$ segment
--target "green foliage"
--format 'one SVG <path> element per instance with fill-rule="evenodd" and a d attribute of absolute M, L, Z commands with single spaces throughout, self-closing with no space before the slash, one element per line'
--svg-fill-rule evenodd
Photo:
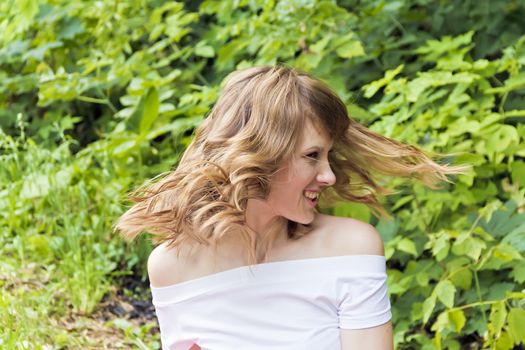
<path fill-rule="evenodd" d="M 472 32 L 454 38 L 445 37 L 440 40 L 431 40 L 415 51 L 423 61 L 433 63 L 428 69 L 411 76 L 402 76 L 402 65 L 393 71 L 387 71 L 383 77 L 362 87 L 368 99 L 381 91 L 382 98 L 370 107 L 370 111 L 380 117 L 370 126 L 376 131 L 413 144 L 418 144 L 429 151 L 456 155 L 449 161 L 471 164 L 472 168 L 467 174 L 458 176 L 454 186 L 447 186 L 438 192 L 429 192 L 416 183 L 409 194 L 390 198 L 396 216 L 405 230 L 400 241 L 394 239 L 387 243 L 387 251 L 414 254 L 405 247 L 410 240 L 418 242 L 424 253 L 417 259 L 410 261 L 401 255 L 394 259 L 405 265 L 400 274 L 391 274 L 391 293 L 408 301 L 396 312 L 412 315 L 411 322 L 432 323 L 431 330 L 435 332 L 434 346 L 438 348 L 453 346 L 447 342 L 459 339 L 464 328 L 484 336 L 484 345 L 488 348 L 500 348 L 499 338 L 511 339 L 501 334 L 507 310 L 519 307 L 523 295 L 511 293 L 523 289 L 523 245 L 525 216 L 522 212 L 525 189 L 516 171 L 511 175 L 516 163 L 518 168 L 525 153 L 523 126 L 519 120 L 508 116 L 522 115 L 519 109 L 508 111 L 506 101 L 509 96 L 521 96 L 519 80 L 525 59 L 525 37 L 506 50 L 501 58 L 489 61 L 484 59 L 475 60 L 470 56 Z M 498 305 L 491 313 L 491 323 L 487 323 L 485 305 Z M 510 331 L 512 327 L 508 318 L 508 329 L 516 345 L 521 339 Z M 437 265 L 426 265 L 429 258 L 436 259 Z M 496 275 L 493 271 L 505 271 L 509 274 Z M 435 288 L 429 296 L 428 290 L 433 284 Z M 471 291 L 472 279 L 477 293 Z M 478 322 L 480 313 L 484 322 Z M 438 311 L 437 318 L 431 316 Z M 503 88 L 493 87 L 494 83 Z M 442 307 L 435 303 L 440 300 Z"/>
<path fill-rule="evenodd" d="M 398 193 L 384 200 L 395 220 L 375 219 L 368 208 L 354 203 L 342 204 L 331 210 L 338 215 L 349 215 L 375 224 L 384 238 L 395 327 L 395 342 L 398 349 L 460 349 L 472 342 L 485 349 L 511 349 L 524 343 L 525 255 L 525 68 L 525 5 L 520 1 L 495 0 L 434 2 L 419 0 L 379 1 L 267 1 L 257 0 L 181 2 L 155 0 L 123 1 L 8 0 L 0 4 L 0 139 L 0 286 L 0 345 L 5 348 L 84 347 L 90 344 L 60 327 L 42 326 L 50 319 L 90 314 L 95 310 L 121 270 L 145 278 L 144 267 L 150 244 L 142 239 L 130 246 L 112 235 L 112 225 L 123 209 L 120 201 L 131 188 L 175 165 L 197 126 L 216 99 L 222 79 L 233 69 L 259 64 L 282 63 L 304 69 L 326 80 L 342 96 L 352 116 L 379 133 L 419 146 L 431 153 L 451 155 L 443 161 L 471 165 L 471 169 L 434 192 L 418 184 L 393 180 L 391 185 L 402 185 Z M 130 339 L 137 348 L 158 347 L 157 337 L 148 340 L 151 324 L 139 329 L 122 318 L 106 324 Z"/>

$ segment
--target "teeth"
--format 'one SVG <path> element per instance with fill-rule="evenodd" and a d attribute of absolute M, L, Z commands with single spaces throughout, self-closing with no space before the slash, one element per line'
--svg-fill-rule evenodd
<path fill-rule="evenodd" d="M 319 194 L 320 193 L 316 192 L 305 191 L 304 193 L 305 197 L 309 198 L 310 199 L 314 200 L 318 198 Z"/>

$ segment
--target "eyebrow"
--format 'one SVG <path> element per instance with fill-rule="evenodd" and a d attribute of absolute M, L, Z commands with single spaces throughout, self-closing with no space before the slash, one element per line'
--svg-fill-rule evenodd
<path fill-rule="evenodd" d="M 321 146 L 315 145 L 316 146 L 312 146 L 305 148 L 305 151 L 309 151 L 314 150 L 321 152 L 325 150 L 325 148 Z M 333 149 L 333 144 L 332 147 L 328 148 L 328 152 L 332 151 Z"/>

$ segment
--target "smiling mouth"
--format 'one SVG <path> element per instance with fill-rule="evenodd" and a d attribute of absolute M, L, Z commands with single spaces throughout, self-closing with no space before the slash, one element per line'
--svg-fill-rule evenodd
<path fill-rule="evenodd" d="M 305 198 L 314 206 L 316 205 L 319 197 L 319 192 L 305 191 L 303 192 Z"/>
<path fill-rule="evenodd" d="M 318 192 L 306 191 L 304 192 L 304 196 L 308 198 L 309 199 L 313 200 L 317 200 L 319 196 L 319 194 Z"/>

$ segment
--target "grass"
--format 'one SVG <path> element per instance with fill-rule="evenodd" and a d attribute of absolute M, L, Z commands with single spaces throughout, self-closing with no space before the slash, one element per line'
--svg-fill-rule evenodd
<path fill-rule="evenodd" d="M 14 138 L 0 131 L 0 275 L 0 349 L 115 349 L 119 348 L 156 349 L 160 347 L 155 320 L 113 314 L 107 308 L 107 300 L 119 300 L 122 287 L 115 284 L 119 273 L 129 274 L 142 263 L 150 246 L 144 240 L 136 245 L 128 245 L 112 233 L 112 224 L 121 212 L 121 200 L 134 174 L 117 174 L 108 158 L 88 151 L 76 156 L 69 151 L 74 141 L 64 137 L 54 146 L 42 146 L 26 138 L 21 127 L 19 138 Z M 132 297 L 145 298 L 141 295 Z"/>

